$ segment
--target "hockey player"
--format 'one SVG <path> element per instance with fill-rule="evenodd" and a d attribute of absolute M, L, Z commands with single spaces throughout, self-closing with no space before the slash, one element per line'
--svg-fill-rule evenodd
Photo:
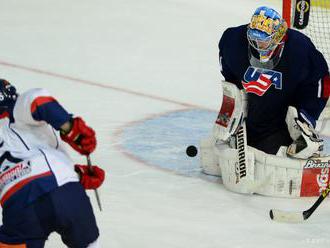
<path fill-rule="evenodd" d="M 315 47 L 309 38 L 300 32 L 289 29 L 284 19 L 274 9 L 267 7 L 259 7 L 254 13 L 250 23 L 225 30 L 219 42 L 219 55 L 221 72 L 224 77 L 222 105 L 211 136 L 200 141 L 201 164 L 203 172 L 210 175 L 222 176 L 222 182 L 227 189 L 240 193 L 256 193 L 269 196 L 296 197 L 307 195 L 319 195 L 318 187 L 312 187 L 313 182 L 302 181 L 305 166 L 308 159 L 316 158 L 321 160 L 329 161 L 319 156 L 323 146 L 323 141 L 315 131 L 316 121 L 319 117 L 327 102 L 330 92 L 330 85 L 329 68 L 323 56 Z"/>
<path fill-rule="evenodd" d="M 45 89 L 33 89 L 19 95 L 16 91 L 15 87 L 5 80 L 1 79 L 0 84 L 0 201 L 3 209 L 2 216 L 3 224 L 0 228 L 0 248 L 43 248 L 50 233 L 57 232 L 66 246 L 73 248 L 93 248 L 98 247 L 97 242 L 99 233 L 95 218 L 90 201 L 84 189 L 96 189 L 101 185 L 104 179 L 104 171 L 96 166 L 92 166 L 92 170 L 86 165 L 74 164 L 64 149 L 64 141 L 82 155 L 88 155 L 93 152 L 96 146 L 95 132 L 79 117 L 74 117 L 65 110 Z"/>
<path fill-rule="evenodd" d="M 290 157 L 307 158 L 319 154 L 323 144 L 315 132 L 316 121 L 326 104 L 330 91 L 329 69 L 323 56 L 315 47 L 308 37 L 297 31 L 288 29 L 286 22 L 274 9 L 267 7 L 259 7 L 254 13 L 249 24 L 226 29 L 219 42 L 219 52 L 221 72 L 226 81 L 235 85 L 247 95 L 246 119 L 247 143 L 251 146 L 270 154 L 276 154 L 281 146 L 288 146 L 287 153 Z M 295 121 L 295 126 L 298 131 L 298 135 L 290 134 L 285 120 L 289 106 L 293 106 L 298 111 L 298 117 Z"/>

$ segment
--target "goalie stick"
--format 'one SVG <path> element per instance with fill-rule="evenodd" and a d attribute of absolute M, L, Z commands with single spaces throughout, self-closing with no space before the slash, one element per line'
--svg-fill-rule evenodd
<path fill-rule="evenodd" d="M 299 211 L 295 212 L 278 210 L 274 209 L 271 209 L 269 214 L 271 219 L 279 222 L 294 223 L 302 223 L 303 221 L 308 219 L 318 207 L 327 196 L 329 194 L 330 190 L 330 183 L 327 187 L 321 194 L 314 204 L 308 209 L 304 211 Z"/>

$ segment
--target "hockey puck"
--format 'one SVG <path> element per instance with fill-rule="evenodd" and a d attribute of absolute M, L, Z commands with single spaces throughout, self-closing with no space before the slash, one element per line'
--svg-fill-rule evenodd
<path fill-rule="evenodd" d="M 197 155 L 197 151 L 198 152 L 196 147 L 192 145 L 191 145 L 187 147 L 186 150 L 186 154 L 190 157 L 195 157 Z"/>

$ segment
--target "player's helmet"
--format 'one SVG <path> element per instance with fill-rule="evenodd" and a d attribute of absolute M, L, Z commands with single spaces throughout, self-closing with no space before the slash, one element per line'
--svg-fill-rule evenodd
<path fill-rule="evenodd" d="M 284 45 L 284 40 L 287 30 L 287 23 L 281 16 L 278 12 L 271 8 L 263 6 L 258 8 L 254 13 L 248 26 L 247 33 L 247 38 L 250 45 L 249 50 L 250 54 L 259 60 L 260 64 L 266 67 L 270 64 L 272 65 L 277 64 L 281 55 Z"/>
<path fill-rule="evenodd" d="M 0 114 L 2 114 L 4 112 L 9 110 L 13 106 L 16 101 L 18 95 L 16 91 L 16 88 L 12 85 L 6 80 L 2 79 L 0 79 Z"/>

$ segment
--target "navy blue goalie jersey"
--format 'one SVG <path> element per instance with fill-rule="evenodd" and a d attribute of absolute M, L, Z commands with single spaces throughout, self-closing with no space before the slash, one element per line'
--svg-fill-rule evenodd
<path fill-rule="evenodd" d="M 226 81 L 233 83 L 240 89 L 244 88 L 247 93 L 248 101 L 248 113 L 246 121 L 248 140 L 248 144 L 252 144 L 268 137 L 277 132 L 288 129 L 285 120 L 288 108 L 288 106 L 293 106 L 300 112 L 307 113 L 312 119 L 317 120 L 325 106 L 330 92 L 330 83 L 328 66 L 323 56 L 315 47 L 309 38 L 303 34 L 297 31 L 289 29 L 287 34 L 286 41 L 279 63 L 272 69 L 264 69 L 252 66 L 250 63 L 248 51 L 249 46 L 246 34 L 247 30 L 247 25 L 227 29 L 223 34 L 219 43 L 219 54 L 220 58 L 221 72 Z"/>

